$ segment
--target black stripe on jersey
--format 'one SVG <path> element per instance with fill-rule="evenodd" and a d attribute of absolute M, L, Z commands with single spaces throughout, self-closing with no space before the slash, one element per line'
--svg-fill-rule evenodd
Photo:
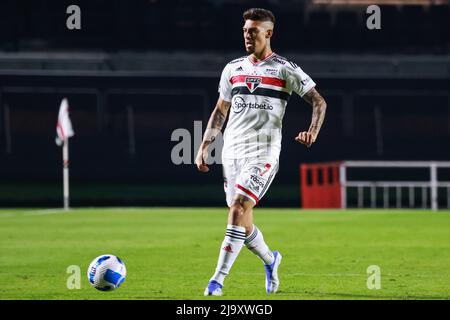
<path fill-rule="evenodd" d="M 239 86 L 232 89 L 232 97 L 235 95 L 239 94 L 254 95 L 266 96 L 274 98 L 276 98 L 288 101 L 290 97 L 290 94 L 286 92 L 280 91 L 275 90 L 267 88 L 257 88 L 252 92 L 251 93 L 247 86 Z"/>

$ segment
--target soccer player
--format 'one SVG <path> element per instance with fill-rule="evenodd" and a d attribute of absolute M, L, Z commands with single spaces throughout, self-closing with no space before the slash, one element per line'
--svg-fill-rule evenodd
<path fill-rule="evenodd" d="M 198 171 L 209 172 L 207 164 L 208 148 L 220 132 L 229 113 L 229 118 L 224 134 L 224 144 L 222 152 L 222 164 L 227 205 L 229 209 L 228 223 L 224 240 L 221 246 L 216 269 L 205 290 L 204 295 L 222 296 L 223 283 L 239 253 L 244 245 L 262 260 L 266 273 L 265 284 L 267 293 L 276 293 L 279 286 L 278 270 L 282 257 L 278 251 L 272 251 L 265 242 L 262 232 L 253 223 L 253 208 L 266 193 L 278 170 L 281 145 L 281 137 L 282 121 L 288 100 L 293 91 L 312 105 L 312 120 L 308 131 L 301 131 L 294 140 L 309 147 L 315 142 L 325 117 L 326 103 L 315 87 L 315 82 L 296 64 L 274 53 L 271 48 L 270 41 L 273 34 L 275 19 L 271 11 L 259 8 L 252 8 L 243 13 L 244 22 L 243 31 L 245 48 L 248 55 L 229 62 L 222 72 L 219 87 L 219 98 L 210 118 L 199 150 L 195 160 Z"/>

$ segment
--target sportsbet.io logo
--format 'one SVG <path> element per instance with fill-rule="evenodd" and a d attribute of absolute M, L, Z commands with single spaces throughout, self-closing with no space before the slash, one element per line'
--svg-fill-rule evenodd
<path fill-rule="evenodd" d="M 233 112 L 236 113 L 241 113 L 245 108 L 260 110 L 273 110 L 273 106 L 268 104 L 262 103 L 263 104 L 254 103 L 250 103 L 252 102 L 246 103 L 245 100 L 241 97 L 238 96 L 234 98 L 233 105 Z"/>
<path fill-rule="evenodd" d="M 233 108 L 234 113 L 240 113 L 246 108 L 246 104 L 244 99 L 241 97 L 237 97 L 234 99 Z"/>

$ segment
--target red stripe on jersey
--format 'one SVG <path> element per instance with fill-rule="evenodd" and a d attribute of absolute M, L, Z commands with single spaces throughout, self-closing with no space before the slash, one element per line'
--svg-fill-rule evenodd
<path fill-rule="evenodd" d="M 257 196 L 255 195 L 249 190 L 242 186 L 238 184 L 234 185 L 239 189 L 241 190 L 249 196 L 255 200 L 256 204 L 258 204 L 259 200 Z"/>
<path fill-rule="evenodd" d="M 246 83 L 246 78 L 249 77 L 257 78 L 261 78 L 261 83 L 264 84 L 271 85 L 284 88 L 286 87 L 286 81 L 278 78 L 272 77 L 257 76 L 243 75 L 239 75 L 237 76 L 233 76 L 230 80 L 231 84 L 238 83 Z"/>

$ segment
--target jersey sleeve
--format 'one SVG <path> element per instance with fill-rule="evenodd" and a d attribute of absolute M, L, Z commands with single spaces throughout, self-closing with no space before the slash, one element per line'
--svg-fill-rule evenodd
<path fill-rule="evenodd" d="M 285 67 L 285 72 L 287 87 L 302 97 L 311 89 L 316 86 L 316 84 L 309 75 L 304 72 L 299 66 L 292 62 L 288 62 Z"/>
<path fill-rule="evenodd" d="M 232 85 L 230 81 L 229 74 L 229 69 L 227 65 L 223 70 L 221 76 L 218 88 L 218 91 L 222 99 L 228 102 L 230 102 L 232 97 Z"/>

